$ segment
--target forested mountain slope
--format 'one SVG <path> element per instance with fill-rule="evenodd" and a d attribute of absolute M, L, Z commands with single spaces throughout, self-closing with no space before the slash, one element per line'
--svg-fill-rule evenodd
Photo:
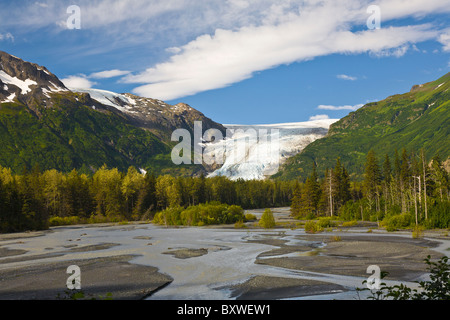
<path fill-rule="evenodd" d="M 421 85 L 415 85 L 410 92 L 389 97 L 385 100 L 368 104 L 332 125 L 327 136 L 314 142 L 306 147 L 301 153 L 289 159 L 279 172 L 273 177 L 283 179 L 290 179 L 299 178 L 304 180 L 310 174 L 314 161 L 317 166 L 318 172 L 323 172 L 325 168 L 332 168 L 339 157 L 341 162 L 355 178 L 362 178 L 367 154 L 372 148 L 381 160 L 386 154 L 393 160 L 397 149 L 399 154 L 403 148 L 411 152 L 419 153 L 420 148 L 424 150 L 426 159 L 430 160 L 434 155 L 439 155 L 444 161 L 450 157 L 450 72 L 436 81 Z"/>
<path fill-rule="evenodd" d="M 129 95 L 109 94 L 110 100 L 100 99 L 98 93 L 101 91 L 79 92 L 70 90 L 54 75 L 45 68 L 0 51 L 0 165 L 9 168 L 18 173 L 37 166 L 42 170 L 55 169 L 66 172 L 77 169 L 87 173 L 92 172 L 104 165 L 124 171 L 130 166 L 152 171 L 157 174 L 168 173 L 191 175 L 205 170 L 202 166 L 187 166 L 177 167 L 172 163 L 170 155 L 173 143 L 169 140 L 174 130 L 183 128 L 192 131 L 194 121 L 202 121 L 204 129 L 213 128 L 226 131 L 221 125 L 214 122 L 195 109 L 183 104 L 172 106 L 161 101 Z"/>

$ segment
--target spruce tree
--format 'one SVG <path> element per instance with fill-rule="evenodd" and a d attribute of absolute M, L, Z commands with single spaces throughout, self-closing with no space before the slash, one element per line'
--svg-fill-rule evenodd
<path fill-rule="evenodd" d="M 378 187 L 380 183 L 380 172 L 375 153 L 372 149 L 368 153 L 365 167 L 364 184 L 364 192 L 366 196 L 369 199 L 370 207 L 376 199 L 378 194 Z"/>
<path fill-rule="evenodd" d="M 301 210 L 301 206 L 302 194 L 300 184 L 298 181 L 296 181 L 293 193 L 293 197 L 292 198 L 290 212 L 291 210 L 291 216 L 296 217 L 300 215 Z"/>

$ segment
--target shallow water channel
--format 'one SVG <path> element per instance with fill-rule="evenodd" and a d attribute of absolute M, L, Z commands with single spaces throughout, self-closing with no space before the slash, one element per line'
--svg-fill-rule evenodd
<path fill-rule="evenodd" d="M 344 286 L 346 290 L 329 292 L 324 295 L 312 297 L 316 299 L 358 299 L 355 289 L 362 286 L 363 277 L 358 277 L 302 271 L 254 263 L 258 259 L 265 259 L 264 253 L 279 248 L 266 240 L 284 241 L 284 245 L 308 244 L 312 249 L 321 248 L 326 245 L 319 241 L 298 239 L 297 236 L 305 236 L 303 229 L 278 229 L 267 231 L 260 229 L 204 228 L 166 228 L 149 224 L 141 225 L 70 227 L 57 227 L 36 237 L 0 241 L 0 246 L 13 250 L 27 250 L 22 256 L 30 257 L 46 255 L 44 259 L 21 261 L 0 264 L 0 269 L 27 266 L 34 264 L 127 255 L 136 256 L 130 263 L 157 267 L 161 273 L 169 275 L 174 280 L 171 284 L 153 294 L 147 299 L 204 300 L 222 300 L 231 298 L 231 286 L 242 283 L 254 276 L 264 276 L 315 280 Z M 182 250 L 189 252 L 189 248 L 202 254 L 181 258 L 174 253 Z M 110 244 L 103 249 L 71 251 L 74 247 L 87 248 L 104 244 Z M 309 252 L 292 252 L 278 257 L 302 256 Z M 440 249 L 445 251 L 448 247 L 448 242 L 441 245 Z M 297 298 L 302 299 L 313 298 L 304 296 Z M 58 252 L 59 255 L 52 256 L 52 252 Z M 277 257 L 271 254 L 271 258 Z"/>

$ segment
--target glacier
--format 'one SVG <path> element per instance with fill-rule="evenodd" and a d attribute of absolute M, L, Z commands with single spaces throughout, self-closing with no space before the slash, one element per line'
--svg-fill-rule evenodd
<path fill-rule="evenodd" d="M 318 119 L 303 122 L 256 125 L 243 125 L 235 124 L 223 125 L 227 130 L 226 136 L 212 142 L 204 137 L 200 144 L 202 148 L 204 162 L 211 166 L 210 172 L 207 177 L 224 176 L 232 180 L 263 180 L 277 173 L 281 165 L 289 158 L 301 152 L 307 145 L 323 137 L 328 133 L 329 127 L 340 119 Z M 142 98 L 128 94 L 120 94 L 106 90 L 92 89 L 68 88 L 76 92 L 88 93 L 94 99 L 101 103 L 115 108 L 124 113 L 161 112 L 167 108 L 177 112 L 181 105 L 171 106 L 159 100 L 147 99 L 152 102 L 152 108 L 146 104 L 144 109 L 138 109 L 137 106 L 142 104 Z"/>
<path fill-rule="evenodd" d="M 227 129 L 227 135 L 225 139 L 203 145 L 204 149 L 204 155 L 213 158 L 222 160 L 223 165 L 218 169 L 209 174 L 207 177 L 224 176 L 232 180 L 263 180 L 276 173 L 281 165 L 289 158 L 299 153 L 308 145 L 316 140 L 324 137 L 328 132 L 331 125 L 340 119 L 322 119 L 312 121 L 263 125 L 224 125 Z"/>

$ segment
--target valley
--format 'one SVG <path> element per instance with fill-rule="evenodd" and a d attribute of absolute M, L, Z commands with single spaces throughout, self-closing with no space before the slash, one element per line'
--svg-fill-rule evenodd
<path fill-rule="evenodd" d="M 402 283 L 414 286 L 414 281 L 427 278 L 423 260 L 429 253 L 433 258 L 449 252 L 450 241 L 437 232 L 430 232 L 422 239 L 412 239 L 408 232 L 388 233 L 373 229 L 372 233 L 366 232 L 374 226 L 364 225 L 347 228 L 337 227 L 322 233 L 308 234 L 301 229 L 278 227 L 272 230 L 264 230 L 249 224 L 247 229 L 241 230 L 230 227 L 166 228 L 144 223 L 135 223 L 127 225 L 109 224 L 90 226 L 55 227 L 48 231 L 0 236 L 0 275 L 3 279 L 0 294 L 0 299 L 56 299 L 59 293 L 63 298 L 67 279 L 66 267 L 76 264 L 81 268 L 81 285 L 86 297 L 106 297 L 108 292 L 114 300 L 131 299 L 231 300 L 238 299 L 260 300 L 265 299 L 331 299 L 344 300 L 365 299 L 364 292 L 360 297 L 355 288 L 363 288 L 362 282 L 370 276 L 366 271 L 369 265 L 377 264 L 391 275 L 386 280 L 388 284 Z M 278 223 L 289 219 L 289 208 L 273 209 Z M 260 216 L 262 210 L 253 210 L 248 212 Z M 184 255 L 175 254 L 184 250 Z"/>
<path fill-rule="evenodd" d="M 450 226 L 448 165 L 450 157 L 449 73 L 432 82 L 414 86 L 411 91 L 367 104 L 343 118 L 263 125 L 220 124 L 186 103 L 169 104 L 161 100 L 96 89 L 68 88 L 45 67 L 24 61 L 5 52 L 0 52 L 0 231 L 0 300 L 65 299 L 68 266 L 75 265 L 81 268 L 84 297 L 111 297 L 118 300 L 146 300 L 322 299 L 350 300 L 368 298 L 357 290 L 369 276 L 367 269 L 375 265 L 389 273 L 388 284 L 405 284 L 417 289 L 417 282 L 430 277 L 422 261 L 429 255 L 435 261 L 449 252 L 448 230 Z M 212 142 L 204 138 L 199 145 L 190 145 L 215 161 L 177 166 L 171 157 L 175 144 L 172 134 L 181 129 L 194 136 L 196 123 L 202 123 L 201 135 L 213 129 L 225 138 Z M 275 227 L 260 227 L 263 211 L 274 216 Z"/>

